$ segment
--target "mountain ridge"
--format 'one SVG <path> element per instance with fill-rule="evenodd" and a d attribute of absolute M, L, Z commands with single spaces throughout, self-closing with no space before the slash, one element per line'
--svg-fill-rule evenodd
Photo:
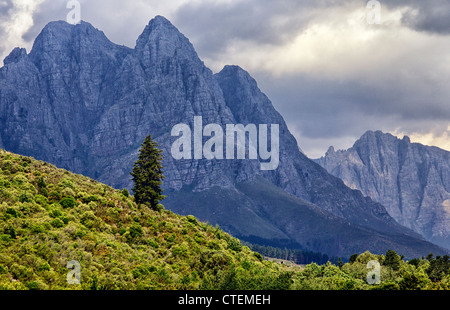
<path fill-rule="evenodd" d="M 447 228 L 450 223 L 446 205 L 450 200 L 450 152 L 438 148 L 411 142 L 410 138 L 406 136 L 400 139 L 388 133 L 368 131 L 347 150 L 336 151 L 331 147 L 325 156 L 316 160 L 332 174 L 343 179 L 348 186 L 361 190 L 364 194 L 383 204 L 387 209 L 390 215 L 400 223 L 425 236 L 425 238 L 448 248 L 450 244 L 450 235 Z"/>
<path fill-rule="evenodd" d="M 428 247 L 436 249 L 433 245 L 424 243 L 420 235 L 397 224 L 389 215 L 383 206 L 363 196 L 359 191 L 351 190 L 340 180 L 302 154 L 296 141 L 283 119 L 252 77 L 239 66 L 227 66 L 219 73 L 213 74 L 198 57 L 192 44 L 164 17 L 159 16 L 148 23 L 133 50 L 105 40 L 104 34 L 86 22 L 75 26 L 58 23 L 50 24 L 38 37 L 32 51 L 27 55 L 17 49 L 0 70 L 0 139 L 8 150 L 40 159 L 69 170 L 86 175 L 117 188 L 131 188 L 130 173 L 141 143 L 149 133 L 164 152 L 164 187 L 167 194 L 182 200 L 178 194 L 185 188 L 189 188 L 188 196 L 214 200 L 216 212 L 227 212 L 227 203 L 215 198 L 214 188 L 224 189 L 243 198 L 249 205 L 237 201 L 236 211 L 245 210 L 246 214 L 259 214 L 254 221 L 247 221 L 234 228 L 238 236 L 269 236 L 258 227 L 257 221 L 269 222 L 273 231 L 283 231 L 286 224 L 292 227 L 286 240 L 310 244 L 310 248 L 319 252 L 325 247 L 331 251 L 330 255 L 352 255 L 353 249 L 350 230 L 343 227 L 361 227 L 368 232 L 364 240 L 358 243 L 362 251 L 377 235 L 374 251 L 386 252 L 389 246 L 410 247 L 411 256 L 427 255 Z M 280 124 L 280 164 L 276 171 L 260 171 L 259 160 L 175 160 L 171 155 L 171 146 L 176 138 L 171 136 L 171 130 L 175 124 L 184 123 L 193 128 L 194 116 L 202 116 L 204 124 Z M 316 220 L 323 228 L 331 216 L 341 218 L 344 224 L 330 229 L 313 242 L 308 235 L 294 235 L 299 228 L 292 218 L 287 221 L 281 216 L 273 219 L 266 213 L 260 212 L 266 205 L 253 193 L 262 178 L 269 194 L 277 195 L 280 189 L 292 196 L 275 206 L 280 214 L 287 216 L 292 212 L 305 212 L 310 204 L 314 205 Z M 210 213 L 202 213 L 202 220 L 230 226 L 233 218 L 226 222 Z M 178 208 L 181 204 L 168 202 L 167 208 Z M 193 206 L 188 206 L 179 212 L 190 214 Z M 395 235 L 396 241 L 389 241 L 389 235 Z M 312 223 L 304 223 L 313 230 Z M 62 33 L 52 34 L 60 28 Z M 338 246 L 329 247 L 330 242 Z"/>

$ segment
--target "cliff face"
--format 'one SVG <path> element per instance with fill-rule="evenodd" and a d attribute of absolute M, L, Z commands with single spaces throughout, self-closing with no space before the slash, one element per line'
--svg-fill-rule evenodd
<path fill-rule="evenodd" d="M 14 152 L 50 162 L 60 167 L 89 176 L 117 188 L 132 187 L 129 174 L 143 140 L 150 133 L 164 152 L 165 193 L 170 197 L 163 203 L 169 208 L 183 214 L 193 214 L 210 223 L 219 224 L 243 239 L 264 240 L 280 244 L 300 244 L 313 250 L 345 255 L 368 249 L 378 253 L 397 247 L 406 255 L 427 255 L 434 246 L 423 241 L 417 234 L 397 224 L 388 214 L 383 206 L 346 187 L 343 182 L 303 155 L 283 119 L 247 72 L 236 66 L 227 66 L 219 73 L 214 75 L 199 58 L 192 44 L 165 18 L 158 16 L 149 22 L 133 49 L 116 45 L 108 40 L 101 31 L 84 22 L 75 26 L 62 22 L 49 23 L 37 38 L 31 52 L 27 54 L 24 49 L 15 49 L 5 60 L 5 66 L 0 69 L 0 146 Z M 172 144 L 179 138 L 171 135 L 172 128 L 178 124 L 185 124 L 193 129 L 195 116 L 202 116 L 203 125 L 216 124 L 224 128 L 229 124 L 279 125 L 279 164 L 276 170 L 262 171 L 260 159 L 247 160 L 231 159 L 189 159 L 175 160 L 171 153 Z"/>
<path fill-rule="evenodd" d="M 331 147 L 326 156 L 316 161 L 332 174 L 342 179 L 349 187 L 361 190 L 366 195 L 385 206 L 389 214 L 401 224 L 421 234 L 427 239 L 446 247 L 450 247 L 450 152 L 434 147 L 425 146 L 417 143 L 411 143 L 407 136 L 401 140 L 391 135 L 379 131 L 365 133 L 351 148 L 345 151 L 336 151 Z"/>

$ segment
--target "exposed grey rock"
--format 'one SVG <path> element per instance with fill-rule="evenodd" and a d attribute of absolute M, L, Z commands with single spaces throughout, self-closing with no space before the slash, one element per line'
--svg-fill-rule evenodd
<path fill-rule="evenodd" d="M 414 230 L 433 242 L 449 248 L 450 242 L 450 152 L 434 147 L 425 146 L 417 143 L 411 143 L 409 137 L 405 137 L 401 140 L 389 134 L 385 134 L 379 131 L 375 132 L 369 131 L 356 142 L 353 147 L 345 151 L 335 151 L 332 147 L 324 157 L 316 161 L 332 174 L 342 179 L 349 187 L 361 190 L 366 195 L 385 206 L 390 215 L 401 224 Z"/>
<path fill-rule="evenodd" d="M 142 141 L 150 133 L 164 152 L 164 188 L 169 198 L 165 202 L 166 207 L 184 214 L 192 213 L 200 218 L 225 227 L 240 237 L 267 240 L 282 240 L 283 244 L 301 244 L 307 248 L 339 255 L 347 255 L 368 249 L 383 252 L 390 248 L 398 248 L 406 255 L 425 255 L 430 252 L 439 253 L 444 251 L 421 239 L 419 235 L 395 222 L 381 205 L 363 196 L 359 191 L 351 190 L 340 180 L 302 154 L 295 139 L 289 131 L 283 119 L 249 74 L 238 66 L 227 66 L 215 76 L 199 58 L 192 44 L 165 18 L 158 16 L 147 25 L 133 49 L 117 45 L 109 41 L 101 31 L 84 22 L 78 25 L 70 25 L 64 22 L 53 22 L 46 26 L 36 40 L 32 50 L 28 55 L 21 50 L 14 50 L 0 70 L 0 146 L 14 152 L 50 162 L 60 167 L 92 177 L 117 188 L 132 187 L 129 173 L 136 158 Z M 215 123 L 225 128 L 227 124 L 278 124 L 280 131 L 280 161 L 278 169 L 271 171 L 261 171 L 259 160 L 175 160 L 171 155 L 171 146 L 178 137 L 171 137 L 171 129 L 177 124 L 186 123 L 193 129 L 194 116 L 202 116 L 204 125 Z M 283 193 L 283 200 L 272 197 Z M 261 201 L 263 194 L 271 196 Z"/>

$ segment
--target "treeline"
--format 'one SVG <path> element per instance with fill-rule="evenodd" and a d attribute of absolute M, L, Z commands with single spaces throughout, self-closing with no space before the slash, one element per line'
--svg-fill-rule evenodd
<path fill-rule="evenodd" d="M 325 254 L 305 250 L 297 249 L 280 248 L 271 246 L 265 246 L 256 244 L 252 244 L 247 242 L 241 242 L 245 245 L 249 247 L 252 251 L 257 252 L 264 256 L 286 260 L 291 261 L 297 264 L 306 264 L 315 263 L 320 265 L 329 262 L 336 264 L 340 260 L 336 257 L 330 257 Z"/>

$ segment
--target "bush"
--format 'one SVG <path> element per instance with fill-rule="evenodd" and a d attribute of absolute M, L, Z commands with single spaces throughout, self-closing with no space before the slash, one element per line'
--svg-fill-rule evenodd
<path fill-rule="evenodd" d="M 90 229 L 100 224 L 100 219 L 98 219 L 92 211 L 86 211 L 81 217 L 80 222 L 85 226 Z"/>
<path fill-rule="evenodd" d="M 188 222 L 196 225 L 198 224 L 197 221 L 197 220 L 194 216 L 190 215 L 189 214 L 186 218 Z"/>
<path fill-rule="evenodd" d="M 41 233 L 45 231 L 45 229 L 43 225 L 39 224 L 35 224 L 31 226 L 30 229 L 33 233 Z"/>
<path fill-rule="evenodd" d="M 4 230 L 4 233 L 10 236 L 12 240 L 13 239 L 16 239 L 17 235 L 15 228 L 12 226 L 8 227 L 8 228 Z"/>
<path fill-rule="evenodd" d="M 76 196 L 76 195 L 73 189 L 72 189 L 68 187 L 64 189 L 61 194 L 63 198 L 64 197 L 72 197 Z"/>
<path fill-rule="evenodd" d="M 100 198 L 96 195 L 89 195 L 91 196 L 84 197 L 83 200 L 84 203 L 89 204 L 91 202 L 97 202 L 99 199 Z"/>
<path fill-rule="evenodd" d="M 242 246 L 239 239 L 235 238 L 231 238 L 228 242 L 228 248 L 237 252 L 240 252 L 242 250 Z"/>
<path fill-rule="evenodd" d="M 46 207 L 47 206 L 49 202 L 47 198 L 48 197 L 46 197 L 42 195 L 36 195 L 34 198 L 35 202 L 40 205 L 44 207 Z"/>
<path fill-rule="evenodd" d="M 64 198 L 60 201 L 60 205 L 64 208 L 66 209 L 68 208 L 72 208 L 76 206 L 76 200 L 71 196 Z"/>
<path fill-rule="evenodd" d="M 12 208 L 8 207 L 6 211 L 6 215 L 7 214 L 15 218 L 19 217 L 20 216 L 20 212 L 19 212 Z"/>
<path fill-rule="evenodd" d="M 254 256 L 261 262 L 263 261 L 263 257 L 260 253 L 256 252 L 254 252 Z"/>
<path fill-rule="evenodd" d="M 133 223 L 129 229 L 130 236 L 133 238 L 137 237 L 141 237 L 143 234 L 143 230 L 140 224 L 136 223 Z"/>
<path fill-rule="evenodd" d="M 53 201 L 59 201 L 61 199 L 61 195 L 58 191 L 54 190 L 52 190 L 49 194 L 48 198 Z"/>
<path fill-rule="evenodd" d="M 54 227 L 57 228 L 60 228 L 64 226 L 64 222 L 60 219 L 58 218 L 56 218 L 54 219 L 49 223 Z"/>
<path fill-rule="evenodd" d="M 19 201 L 23 203 L 24 202 L 32 202 L 33 200 L 33 195 L 31 193 L 27 192 L 22 192 L 24 193 L 21 193 L 19 197 Z"/>

